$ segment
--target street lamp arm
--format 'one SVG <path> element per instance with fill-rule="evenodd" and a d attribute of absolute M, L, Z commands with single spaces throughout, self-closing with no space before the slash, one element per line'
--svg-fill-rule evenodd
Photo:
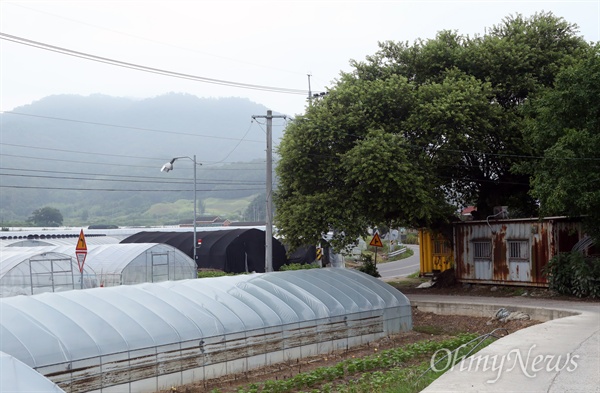
<path fill-rule="evenodd" d="M 172 158 L 169 162 L 163 165 L 161 169 L 161 172 L 168 172 L 174 169 L 174 163 L 176 160 L 186 158 L 193 161 L 195 166 L 198 165 L 203 165 L 200 163 L 196 163 L 196 159 L 188 156 L 179 156 L 181 157 L 176 157 Z"/>
<path fill-rule="evenodd" d="M 194 215 L 193 220 L 193 258 L 195 263 L 198 264 L 197 257 L 197 218 L 197 175 L 196 168 L 197 170 L 197 165 L 201 165 L 201 163 L 197 163 L 196 159 L 196 155 L 194 155 L 193 158 L 188 156 L 181 156 L 172 158 L 171 161 L 163 165 L 160 172 L 168 172 L 174 169 L 174 163 L 177 159 L 181 159 L 186 158 L 193 161 L 194 167 L 194 186 L 193 203 L 194 201 L 193 212 Z"/>

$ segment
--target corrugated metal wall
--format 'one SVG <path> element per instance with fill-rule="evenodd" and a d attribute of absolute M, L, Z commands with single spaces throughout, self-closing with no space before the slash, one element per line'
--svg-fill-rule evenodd
<path fill-rule="evenodd" d="M 420 275 L 427 275 L 444 271 L 453 266 L 453 255 L 450 240 L 444 238 L 439 234 L 435 235 L 431 232 L 425 229 L 419 229 L 418 234 L 420 258 Z"/>
<path fill-rule="evenodd" d="M 541 220 L 533 219 L 499 220 L 455 223 L 454 228 L 454 249 L 457 279 L 462 282 L 546 287 L 548 283 L 543 273 L 543 269 L 551 258 L 560 252 L 568 252 L 583 236 L 581 223 L 563 218 Z"/>

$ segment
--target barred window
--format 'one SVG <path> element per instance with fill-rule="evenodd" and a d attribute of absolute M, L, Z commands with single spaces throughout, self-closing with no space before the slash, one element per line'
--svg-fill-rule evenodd
<path fill-rule="evenodd" d="M 509 260 L 529 260 L 529 240 L 508 240 L 509 254 Z"/>
<path fill-rule="evenodd" d="M 491 257 L 491 241 L 475 241 L 473 242 L 474 252 L 474 258 L 477 259 L 490 259 Z"/>
<path fill-rule="evenodd" d="M 433 253 L 437 255 L 445 255 L 449 253 L 450 251 L 450 247 L 447 241 L 443 240 L 437 240 L 435 241 L 434 242 L 434 248 Z"/>

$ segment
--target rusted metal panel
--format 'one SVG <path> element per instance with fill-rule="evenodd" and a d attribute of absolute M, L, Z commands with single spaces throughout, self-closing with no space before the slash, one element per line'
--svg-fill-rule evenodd
<path fill-rule="evenodd" d="M 547 280 L 543 272 L 545 267 L 550 259 L 559 252 L 565 252 L 570 251 L 574 244 L 581 239 L 583 235 L 580 221 L 561 218 L 540 219 L 525 219 L 478 221 L 456 223 L 454 227 L 454 245 L 457 279 L 462 282 L 514 285 L 537 286 L 547 286 Z M 492 245 L 492 256 L 489 262 L 478 253 L 478 244 L 489 240 Z M 492 269 L 491 277 L 487 269 Z"/>
<path fill-rule="evenodd" d="M 508 280 L 509 274 L 509 269 L 507 257 L 507 251 L 506 238 L 507 226 L 502 224 L 501 230 L 493 234 L 492 241 L 493 247 L 493 257 L 492 261 L 493 269 L 493 280 L 503 281 L 504 280 Z"/>

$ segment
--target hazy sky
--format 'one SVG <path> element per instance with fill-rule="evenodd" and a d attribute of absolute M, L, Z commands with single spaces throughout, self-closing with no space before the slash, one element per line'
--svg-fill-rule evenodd
<path fill-rule="evenodd" d="M 308 91 L 308 73 L 313 91 L 323 91 L 343 71 L 349 71 L 349 59 L 361 60 L 377 51 L 378 40 L 413 41 L 418 38 L 434 38 L 437 31 L 452 29 L 466 35 L 483 34 L 486 28 L 498 23 L 509 14 L 520 13 L 528 17 L 536 11 L 550 11 L 579 26 L 581 35 L 588 41 L 600 41 L 600 0 L 566 1 L 337 1 L 320 0 L 280 1 L 148 1 L 107 0 L 101 1 L 18 1 L 0 0 L 0 32 L 54 46 L 129 63 L 229 82 Z M 52 94 L 101 94 L 139 98 L 152 97 L 170 92 L 181 92 L 203 97 L 246 97 L 273 110 L 291 115 L 304 112 L 306 95 L 268 92 L 199 82 L 132 70 L 57 53 L 0 39 L 0 109 L 6 111 Z"/>

